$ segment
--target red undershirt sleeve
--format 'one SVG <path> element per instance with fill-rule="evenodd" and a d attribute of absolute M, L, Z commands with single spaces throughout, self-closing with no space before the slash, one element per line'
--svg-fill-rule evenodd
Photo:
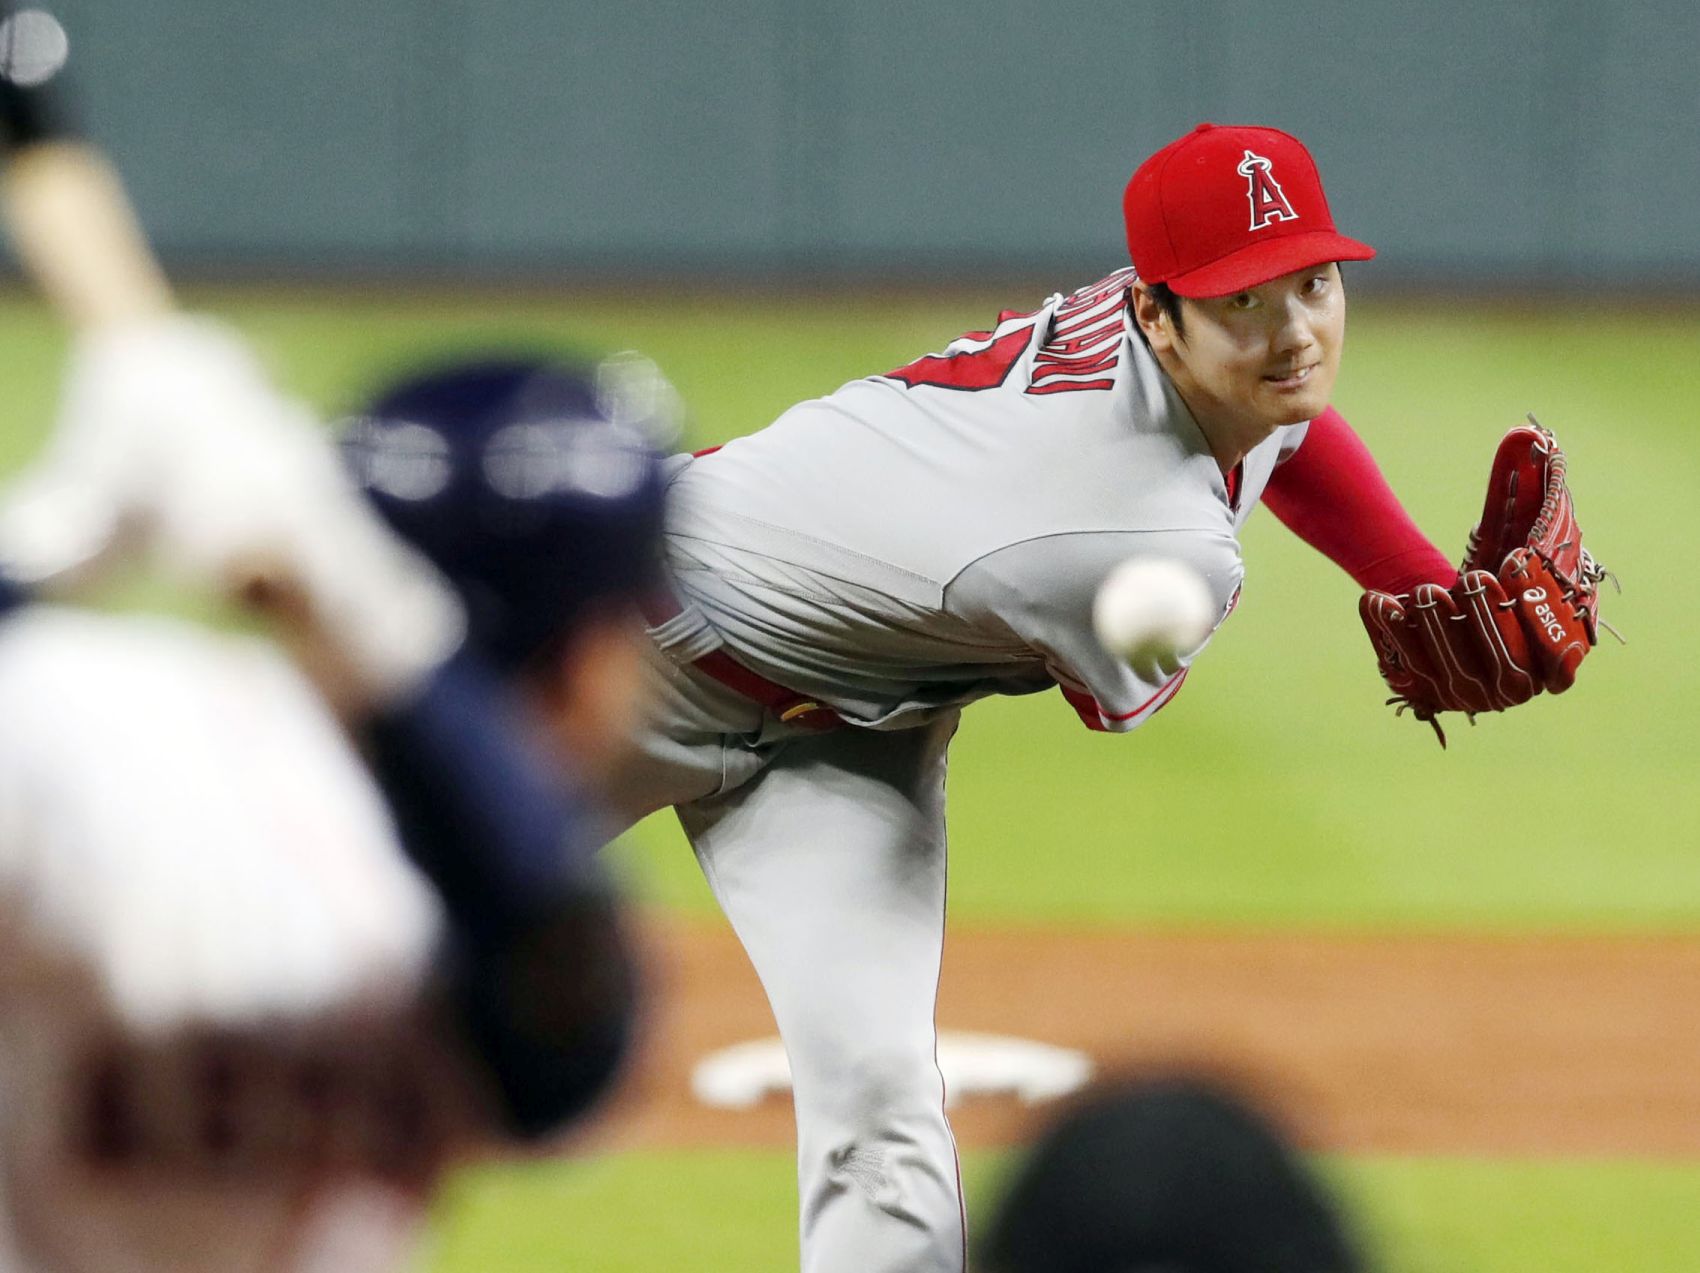
<path fill-rule="evenodd" d="M 1362 587 L 1398 594 L 1410 592 L 1418 583 L 1433 582 L 1449 588 L 1458 578 L 1456 569 L 1418 527 L 1402 507 L 1363 441 L 1333 407 L 1311 421 L 1300 449 L 1274 470 L 1262 498 L 1274 515 L 1303 540 L 1338 564 Z"/>

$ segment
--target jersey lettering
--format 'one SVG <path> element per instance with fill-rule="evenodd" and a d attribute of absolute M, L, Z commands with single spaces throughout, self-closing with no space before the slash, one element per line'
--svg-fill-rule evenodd
<path fill-rule="evenodd" d="M 1113 373 L 1119 364 L 1128 291 L 1135 273 L 1127 267 L 1075 292 L 1058 307 L 1049 337 L 1037 355 L 1026 393 L 1035 396 L 1063 392 L 1100 391 L 1114 387 Z"/>
<path fill-rule="evenodd" d="M 970 332 L 954 341 L 943 354 L 930 354 L 885 374 L 888 378 L 901 381 L 909 388 L 925 386 L 971 392 L 1000 387 L 1031 340 L 1034 324 L 1028 322 L 998 336 L 991 332 Z M 1033 315 L 1004 311 L 999 317 L 998 332 L 1010 323 L 1030 319 Z"/>
<path fill-rule="evenodd" d="M 1136 275 L 1126 267 L 1071 294 L 1055 309 L 1023 392 L 1032 395 L 1112 389 L 1125 333 L 1124 318 L 1128 289 Z M 1034 338 L 1036 314 L 1005 310 L 993 330 L 966 333 L 940 354 L 930 354 L 885 374 L 911 388 L 925 386 L 971 392 L 1002 387 Z"/>
<path fill-rule="evenodd" d="M 1043 365 L 1037 367 L 1031 379 L 1035 386 L 1050 378 L 1063 375 L 1079 376 L 1096 374 L 1114 368 L 1118 361 L 1115 351 L 1085 355 L 1072 358 L 1048 358 Z"/>
<path fill-rule="evenodd" d="M 1083 312 L 1112 297 L 1119 297 L 1125 292 L 1136 276 L 1131 266 L 1116 271 L 1102 279 L 1077 290 L 1066 299 L 1058 314 L 1057 327 L 1062 330 L 1068 326 L 1068 315 Z"/>

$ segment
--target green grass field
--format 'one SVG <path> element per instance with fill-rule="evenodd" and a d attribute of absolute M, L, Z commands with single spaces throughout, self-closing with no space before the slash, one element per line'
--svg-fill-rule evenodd
<path fill-rule="evenodd" d="M 1543 315 L 1463 301 L 1419 307 L 1364 304 L 1354 313 L 1338 404 L 1368 439 L 1419 520 L 1449 552 L 1460 550 L 1498 434 L 1533 409 L 1565 443 L 1588 542 L 1625 584 L 1605 612 L 1632 644 L 1606 643 L 1571 695 L 1453 730 L 1445 753 L 1422 726 L 1392 718 L 1357 619 L 1352 584 L 1262 515 L 1248 531 L 1246 598 L 1175 706 L 1129 739 L 1088 735 L 1053 696 L 976 706 L 952 753 L 953 922 L 1428 930 L 1700 933 L 1699 664 L 1690 656 L 1700 605 L 1670 574 L 1696 536 L 1685 520 L 1700 471 L 1691 410 L 1700 397 L 1700 325 L 1694 312 L 1632 314 L 1556 304 Z M 1002 307 L 1040 299 L 1017 291 L 936 301 L 570 298 L 505 302 L 437 297 L 198 297 L 256 339 L 285 385 L 331 414 L 349 408 L 380 374 L 428 352 L 512 346 L 645 349 L 672 375 L 694 410 L 689 442 L 702 445 L 759 427 L 791 402 L 937 347 Z M 462 1179 L 442 1208 L 437 1273 L 546 1270 L 781 1269 L 794 1265 L 793 1176 L 788 1154 L 630 1154 L 485 1171 Z M 1700 1162 L 1331 1159 L 1327 1162 L 1393 1273 L 1632 1270 L 1659 1273 L 1700 1268 Z M 14 466 L 47 427 L 63 340 L 36 308 L 16 300 L 0 304 L 0 365 L 12 418 L 0 441 L 0 466 Z M 701 912 L 712 905 L 672 825 L 651 819 L 619 853 L 635 890 L 660 904 Z M 974 1197 L 994 1197 L 1000 1159 L 974 1155 L 967 1164 Z"/>
<path fill-rule="evenodd" d="M 763 1271 L 796 1268 L 795 1192 L 789 1155 L 748 1151 L 636 1153 L 549 1167 L 506 1168 L 467 1175 L 443 1203 L 434 1269 L 441 1273 L 559 1273 L 566 1269 L 600 1273 L 653 1273 L 657 1270 Z M 1318 1168 L 1350 1208 L 1361 1236 L 1390 1273 L 1670 1273 L 1700 1268 L 1700 1166 L 1626 1161 L 1501 1161 L 1381 1158 L 1323 1159 Z M 1006 1158 L 966 1153 L 963 1165 L 972 1216 L 995 1200 Z"/>

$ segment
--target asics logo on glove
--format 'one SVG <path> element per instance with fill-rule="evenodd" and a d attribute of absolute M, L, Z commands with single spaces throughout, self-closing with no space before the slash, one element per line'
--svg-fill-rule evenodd
<path fill-rule="evenodd" d="M 1564 643 L 1567 635 L 1564 627 L 1547 598 L 1546 589 L 1537 587 L 1524 591 L 1524 600 L 1533 605 L 1535 615 L 1546 635 L 1556 646 Z"/>

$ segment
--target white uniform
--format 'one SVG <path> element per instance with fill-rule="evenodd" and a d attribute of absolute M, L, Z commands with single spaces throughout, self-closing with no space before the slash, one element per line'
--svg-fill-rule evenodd
<path fill-rule="evenodd" d="M 165 621 L 33 608 L 0 620 L 0 1266 L 7 1273 L 217 1273 L 394 1270 L 411 1248 L 441 1143 L 463 1124 L 461 1083 L 426 1036 L 417 998 L 440 919 L 434 896 L 403 859 L 386 811 L 358 758 L 306 683 L 269 647 Z"/>
<path fill-rule="evenodd" d="M 1123 270 L 884 376 L 869 377 L 794 408 L 765 430 L 680 465 L 672 484 L 667 554 L 682 611 L 654 630 L 662 706 L 620 797 L 629 817 L 674 804 L 712 887 L 761 975 L 791 1059 L 798 1124 L 803 1258 L 806 1273 L 959 1273 L 965 1258 L 960 1192 L 934 1055 L 933 1013 L 943 934 L 946 863 L 944 803 L 945 750 L 962 706 L 986 695 L 1060 689 L 1091 728 L 1130 731 L 1171 700 L 1186 673 L 1148 685 L 1098 643 L 1090 623 L 1094 591 L 1115 564 L 1141 552 L 1183 559 L 1203 574 L 1225 619 L 1244 576 L 1237 535 L 1279 459 L 1302 444 L 1307 425 L 1277 429 L 1225 480 L 1198 426 L 1134 328 L 1126 304 L 1133 271 Z M 780 720 L 708 675 L 698 660 L 715 649 L 797 695 L 833 707 L 850 725 L 831 733 Z"/>

